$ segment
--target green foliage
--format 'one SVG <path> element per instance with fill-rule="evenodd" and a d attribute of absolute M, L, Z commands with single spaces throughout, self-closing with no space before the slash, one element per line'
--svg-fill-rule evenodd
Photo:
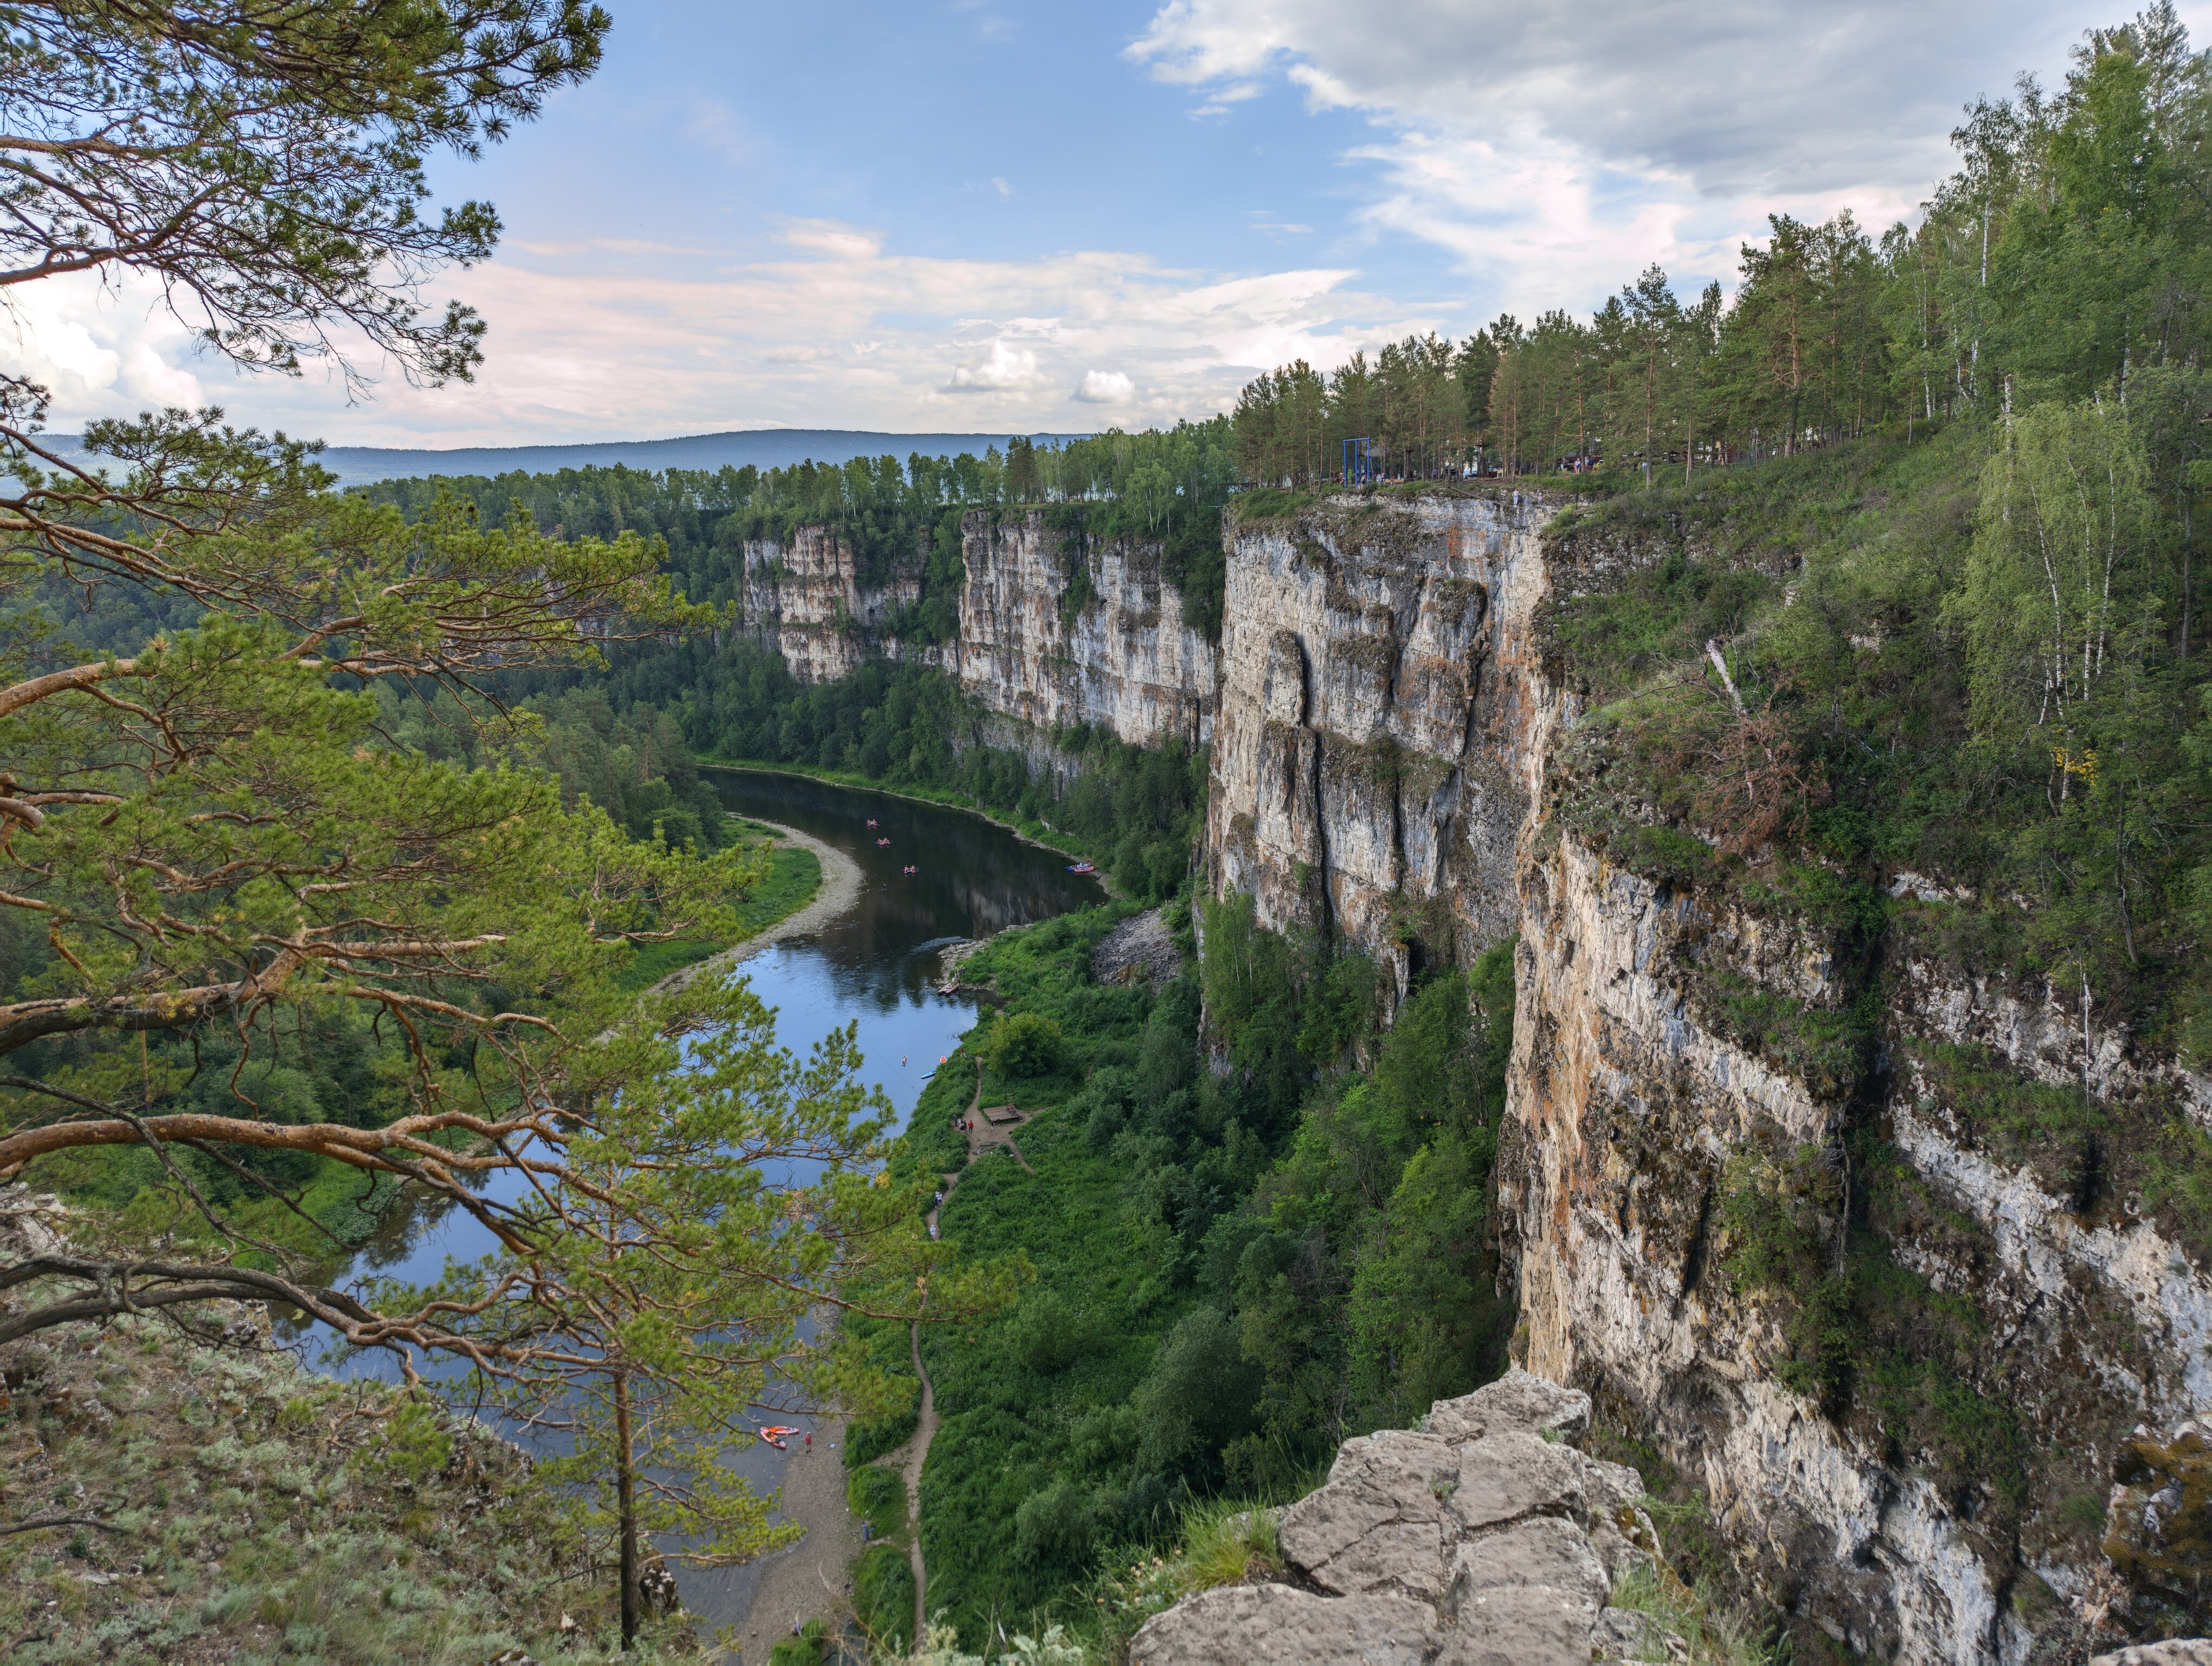
<path fill-rule="evenodd" d="M 1527 325 L 1507 314 L 1461 343 L 1413 337 L 1323 377 L 1299 362 L 1246 387 L 1234 416 L 1237 455 L 1247 480 L 1273 485 L 1334 477 L 1343 438 L 1370 436 L 1386 474 L 1417 479 L 1479 458 L 1489 471 L 1516 474 L 1595 465 L 1598 489 L 1655 489 L 1671 476 L 1686 485 L 1715 466 L 1797 453 L 1882 430 L 1914 438 L 1946 422 L 2047 399 L 2077 402 L 2104 391 L 2120 406 L 2136 377 L 2203 363 L 2205 319 L 2173 314 L 2160 296 L 2199 293 L 2208 278 L 2208 154 L 2202 138 L 2212 105 L 2212 78 L 2169 9 L 2094 34 L 2055 98 L 2027 83 L 2018 101 L 1977 102 L 1956 134 L 1963 167 L 1939 187 L 1921 221 L 1872 236 L 1846 212 L 1817 226 L 1771 214 L 1766 237 L 1741 249 L 1735 294 L 1725 305 L 1717 283 L 1686 302 L 1653 266 L 1581 320 L 1555 309 Z"/>
<path fill-rule="evenodd" d="M 786 918 L 811 900 L 821 885 L 820 860 L 805 847 L 779 844 L 771 848 L 769 875 L 733 909 L 732 929 L 727 939 L 704 938 L 673 939 L 644 947 L 616 980 L 618 988 L 635 991 L 647 989 L 674 971 L 708 958 L 731 944 L 743 942 Z M 742 830 L 732 833 L 732 839 L 745 839 L 750 836 Z"/>
<path fill-rule="evenodd" d="M 1986 1327 L 1970 1297 L 1936 1291 L 1920 1275 L 1896 1264 L 1887 1247 L 1926 1205 L 1898 1195 L 1923 1186 L 1900 1156 L 1875 1140 L 1861 1135 L 1844 1151 L 1804 1146 L 1773 1157 L 1748 1152 L 1731 1161 L 1715 1214 L 1722 1231 L 1721 1263 L 1741 1286 L 1782 1298 L 1786 1353 L 1776 1365 L 1778 1378 L 1840 1422 L 1867 1418 L 1908 1463 L 1921 1466 L 1960 1508 L 1994 1511 L 1993 1519 L 2016 1520 L 2028 1488 L 2029 1452 L 2026 1436 L 2000 1377 L 2005 1362 L 1989 1354 Z M 1846 1207 L 1846 1160 L 1858 1195 L 1857 1213 Z"/>
<path fill-rule="evenodd" d="M 1196 1592 L 1249 1580 L 1279 1578 L 1284 1572 L 1274 1511 L 1260 1505 L 1223 1499 L 1192 1503 L 1180 1511 L 1172 1541 L 1154 1554 L 1135 1546 L 1109 1554 L 1107 1569 L 1094 1584 L 1103 1641 L 1109 1658 L 1121 1658 L 1131 1639 L 1146 1620 Z"/>
<path fill-rule="evenodd" d="M 1024 439 L 976 456 L 855 459 L 840 466 L 805 462 L 787 468 L 650 471 L 614 467 L 385 482 L 358 489 L 361 496 L 418 518 L 444 497 L 466 502 L 489 526 L 527 525 L 566 538 L 611 537 L 621 530 L 665 541 L 670 573 L 685 596 L 720 606 L 743 599 L 748 582 L 774 582 L 774 564 L 748 567 L 747 544 L 788 544 L 805 528 L 819 529 L 845 546 L 862 587 L 881 589 L 896 575 L 915 580 L 919 596 L 887 624 L 887 634 L 919 644 L 957 637 L 965 529 L 990 537 L 1002 519 L 1034 505 L 1081 550 L 1086 539 L 1131 538 L 1158 544 L 1168 580 L 1195 596 L 1194 629 L 1210 617 L 1218 635 L 1219 576 L 1202 550 L 1235 476 L 1227 418 L 1134 434 L 1116 430 L 1040 447 Z M 666 703 L 697 656 L 683 648 L 629 655 L 627 696 Z M 1079 553 L 1073 577 L 1087 590 L 1089 569 Z"/>
<path fill-rule="evenodd" d="M 1512 943 L 1489 949 L 1469 972 L 1439 975 L 1416 990 L 1381 1038 L 1368 1037 L 1365 1075 L 1325 1081 L 1309 1093 L 1287 1148 L 1259 1182 L 1251 1205 L 1213 1226 L 1201 1254 L 1202 1286 L 1235 1315 L 1245 1354 L 1264 1373 L 1260 1427 L 1227 1456 L 1231 1480 L 1254 1488 L 1281 1484 L 1352 1432 L 1412 1422 L 1435 1398 L 1468 1392 L 1497 1372 L 1511 1313 L 1493 1294 L 1491 1169 L 1503 1106 L 1513 1011 Z M 1279 968 L 1286 946 L 1271 933 L 1245 934 L 1235 909 L 1223 907 L 1207 929 L 1208 1013 L 1216 988 L 1232 1011 L 1277 986 L 1298 987 Z"/>
<path fill-rule="evenodd" d="M 562 1168 L 537 1172 L 538 1193 L 509 1210 L 504 1247 L 475 1267 L 453 1267 L 434 1291 L 384 1294 L 404 1310 L 431 1299 L 447 1302 L 462 1342 L 496 1347 L 499 1368 L 441 1375 L 436 1388 L 460 1405 L 492 1406 L 522 1426 L 560 1428 L 562 1448 L 539 1456 L 538 1474 L 572 1492 L 581 1518 L 610 1532 L 684 1535 L 685 1559 L 714 1566 L 749 1560 L 798 1536 L 725 1459 L 753 1438 L 751 1418 L 772 1377 L 865 1417 L 895 1409 L 908 1385 L 890 1380 L 843 1331 L 812 1335 L 803 1322 L 820 1301 L 850 1292 L 885 1319 L 915 1310 L 927 1288 L 933 1312 L 954 1319 L 1004 1301 L 1013 1270 L 986 1262 L 958 1268 L 921 1231 L 919 1198 L 881 1170 L 890 1104 L 860 1083 L 852 1027 L 831 1034 L 805 1062 L 775 1047 L 774 1018 L 742 982 L 704 979 L 708 1016 L 695 1025 L 668 1022 L 689 995 L 661 994 L 642 1000 L 637 1029 L 601 1038 L 604 1098 L 567 1140 Z M 788 1158 L 804 1155 L 807 1172 L 791 1174 Z"/>
<path fill-rule="evenodd" d="M 863 1552 L 854 1566 L 852 1584 L 855 1616 L 875 1647 L 898 1656 L 912 1640 L 915 1589 L 911 1565 L 906 1552 L 890 1544 L 873 1544 Z"/>
<path fill-rule="evenodd" d="M 1204 789 L 1205 756 L 1173 745 L 1146 747 L 1123 743 L 1104 728 L 1069 727 L 1053 735 L 1055 750 L 1078 770 L 1071 780 L 1033 770 L 1020 751 L 984 745 L 982 714 L 950 678 L 923 667 L 871 663 L 837 682 L 803 686 L 793 680 L 779 654 L 740 642 L 702 672 L 696 702 L 687 701 L 685 722 L 701 751 L 720 757 L 799 768 L 980 807 L 1042 836 L 1089 853 L 1123 893 L 1147 902 L 1169 898 L 1185 887 Z"/>
<path fill-rule="evenodd" d="M 1079 560 L 1073 563 L 1070 578 L 1060 598 L 1058 610 L 1064 629 L 1073 630 L 1083 611 L 1096 598 L 1096 591 L 1091 579 L 1087 563 Z"/>
<path fill-rule="evenodd" d="M 335 359 L 350 383 L 356 373 L 338 344 L 356 331 L 416 380 L 468 379 L 481 358 L 482 319 L 457 303 L 424 317 L 415 285 L 448 261 L 466 265 L 489 258 L 500 228 L 491 204 L 471 200 L 432 210 L 423 173 L 434 151 L 474 157 L 539 112 L 547 95 L 593 72 L 611 19 L 581 0 L 425 9 L 398 0 L 374 0 L 344 10 L 283 11 L 222 3 L 161 25 L 49 5 L 15 16 L 0 52 L 0 90 L 19 115 L 0 150 L 20 184 L 0 249 L 19 281 L 64 271 L 146 272 L 197 336 L 239 364 L 297 372 L 304 359 Z"/>
<path fill-rule="evenodd" d="M 1036 1012 L 1024 1012 L 1008 1015 L 992 1025 L 975 1048 L 978 1057 L 988 1072 L 1018 1080 L 1027 1080 L 1054 1073 L 1066 1056 L 1063 1032 L 1059 1023 Z"/>
<path fill-rule="evenodd" d="M 1003 992 L 1008 1024 L 1031 1012 L 1060 1026 L 1064 1062 L 1021 1096 L 1034 1113 L 1018 1132 L 1034 1177 L 999 1152 L 969 1164 L 939 1214 L 945 1240 L 964 1261 L 1019 1254 L 1036 1272 L 1015 1307 L 972 1328 L 927 1329 L 921 1341 L 944 1420 L 923 1477 L 921 1504 L 933 1606 L 975 1644 L 997 1614 L 1060 1615 L 1088 1629 L 1094 1620 L 1081 1590 L 1103 1547 L 1170 1532 L 1177 1500 L 1219 1480 L 1223 1448 L 1248 1428 L 1254 1383 L 1233 1331 L 1194 1288 L 1197 1250 L 1216 1214 L 1246 1194 L 1267 1157 L 1237 1114 L 1245 1097 L 1198 1064 L 1198 981 L 1101 987 L 1089 982 L 1089 953 L 1122 912 L 1112 907 L 1066 916 L 992 940 L 965 969 Z M 937 1078 L 907 1140 L 966 1104 L 976 1036 Z"/>
<path fill-rule="evenodd" d="M 853 1514 L 869 1522 L 875 1537 L 884 1539 L 903 1536 L 908 1523 L 908 1499 L 903 1478 L 898 1471 L 872 1463 L 864 1463 L 854 1468 L 848 1482 L 847 1503 Z"/>

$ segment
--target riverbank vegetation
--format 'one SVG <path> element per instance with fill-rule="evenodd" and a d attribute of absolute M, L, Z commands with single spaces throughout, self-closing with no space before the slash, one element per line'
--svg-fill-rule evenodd
<path fill-rule="evenodd" d="M 1109 904 L 997 938 L 963 965 L 963 981 L 990 984 L 995 1008 L 927 1088 L 893 1168 L 915 1183 L 959 1174 L 939 1215 L 945 1242 L 963 1258 L 1024 1261 L 1032 1274 L 1015 1303 L 981 1324 L 926 1330 L 921 1345 L 942 1420 L 922 1479 L 921 1515 L 931 1606 L 974 1648 L 1000 1625 L 1033 1633 L 1056 1620 L 1100 1642 L 1099 1579 L 1173 1541 L 1208 1500 L 1284 1500 L 1310 1483 L 1347 1435 L 1411 1421 L 1435 1396 L 1470 1391 L 1500 1365 L 1509 1316 L 1490 1292 L 1496 1238 L 1488 1193 L 1512 1011 L 1510 946 L 1468 970 L 1432 969 L 1386 1033 L 1380 971 L 1372 963 L 1259 929 L 1246 900 L 1206 903 L 1205 957 L 1160 987 L 1094 982 L 1091 953 L 1128 905 Z M 969 1161 L 953 1119 L 966 1110 L 981 1065 L 986 1102 L 1011 1099 L 1029 1114 L 1017 1132 L 1022 1161 L 999 1149 Z M 883 1369 L 904 1370 L 905 1331 L 854 1322 Z M 902 1425 L 854 1430 L 850 1453 L 865 1462 L 906 1435 Z"/>
<path fill-rule="evenodd" d="M 704 757 L 801 768 L 855 785 L 886 787 L 982 810 L 1093 860 L 1122 894 L 1148 903 L 1174 895 L 1185 883 L 1203 806 L 1205 757 L 1173 744 L 1141 746 L 1122 742 L 1103 728 L 1071 727 L 1051 735 L 1052 756 L 1036 761 L 1013 745 L 994 745 L 985 714 L 948 677 L 924 667 L 874 662 L 836 682 L 801 685 L 772 651 L 739 643 L 725 653 L 726 678 L 717 678 L 684 713 L 690 732 L 706 738 Z"/>

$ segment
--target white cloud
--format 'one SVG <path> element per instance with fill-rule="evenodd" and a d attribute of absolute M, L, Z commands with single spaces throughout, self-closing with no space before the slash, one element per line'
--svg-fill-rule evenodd
<path fill-rule="evenodd" d="M 1350 269 L 1310 267 L 1235 277 L 1169 268 L 1143 254 L 1088 249 L 1027 260 L 942 258 L 903 254 L 839 223 L 811 222 L 785 228 L 786 256 L 748 263 L 681 262 L 614 242 L 509 252 L 440 287 L 480 310 L 490 324 L 486 362 L 475 383 L 422 391 L 389 378 L 350 408 L 340 386 L 318 371 L 299 381 L 236 376 L 212 359 L 192 362 L 209 397 L 231 406 L 240 419 L 350 444 L 455 445 L 652 436 L 760 425 L 1041 429 L 1066 426 L 1071 414 L 1110 392 L 1119 420 L 1142 424 L 1225 410 L 1255 374 L 1296 356 L 1333 368 L 1357 346 L 1438 323 L 1436 315 L 1355 289 Z M 117 370 L 104 381 L 79 379 L 56 414 L 58 428 L 138 406 Z M 143 319 L 111 307 L 87 324 L 88 350 L 122 360 Z M 179 360 L 189 345 L 179 337 L 163 349 Z"/>
<path fill-rule="evenodd" d="M 1654 258 L 1683 276 L 1730 273 L 1740 240 L 1761 235 L 1772 210 L 1820 217 L 1848 206 L 1874 229 L 1910 212 L 1950 163 L 1945 137 L 1968 98 L 2006 92 L 2017 69 L 2062 65 L 2065 45 L 2126 8 L 2083 0 L 1863 0 L 1821 8 L 1755 0 L 1589 0 L 1570 9 L 1490 0 L 1403 0 L 1385 27 L 1340 0 L 1169 0 L 1127 53 L 1162 82 L 1194 88 L 1224 110 L 1233 96 L 1268 81 L 1300 89 L 1310 108 L 1364 117 L 1372 133 L 1346 156 L 1373 170 L 1380 188 L 1354 215 L 1369 233 L 1401 233 L 1441 247 L 1496 301 L 1530 311 L 1551 304 L 1584 308 Z"/>
<path fill-rule="evenodd" d="M 88 415 L 117 416 L 173 405 L 192 408 L 205 401 L 199 379 L 179 363 L 194 347 L 193 334 L 168 312 L 157 283 L 126 271 L 107 283 L 89 272 L 51 278 L 10 289 L 0 314 L 0 364 L 46 386 L 53 395 L 52 419 L 65 429 Z"/>
<path fill-rule="evenodd" d="M 991 343 L 989 355 L 978 365 L 956 367 L 944 392 L 962 393 L 1017 389 L 1036 381 L 1038 373 L 1037 354 L 1030 349 L 1014 347 L 1003 338 Z"/>
<path fill-rule="evenodd" d="M 1085 373 L 1072 397 L 1075 401 L 1085 404 L 1126 404 L 1134 398 L 1134 381 L 1127 374 L 1119 371 L 1106 372 L 1090 370 Z"/>
<path fill-rule="evenodd" d="M 795 250 L 847 259 L 871 258 L 881 251 L 881 239 L 876 235 L 828 219 L 803 219 L 787 222 L 782 233 L 782 240 Z"/>
<path fill-rule="evenodd" d="M 1003 177 L 993 176 L 989 182 L 1001 199 L 1011 198 L 1014 193 L 1013 189 Z"/>

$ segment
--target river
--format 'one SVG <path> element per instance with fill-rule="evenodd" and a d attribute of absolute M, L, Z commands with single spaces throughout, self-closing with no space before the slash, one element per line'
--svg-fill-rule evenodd
<path fill-rule="evenodd" d="M 716 769 L 708 775 L 731 812 L 791 826 L 848 854 L 860 869 L 860 892 L 851 908 L 811 935 L 771 945 L 739 969 L 764 1003 L 776 1010 L 779 1043 L 801 1055 L 835 1028 L 856 1023 L 866 1081 L 883 1086 L 904 1124 L 941 1055 L 949 1053 L 974 1020 L 974 1000 L 939 994 L 933 981 L 939 949 L 956 939 L 979 938 L 1103 900 L 1097 880 L 1069 873 L 1062 855 L 1028 842 L 978 816 L 905 799 L 772 773 Z M 358 1257 L 352 1273 L 430 1282 L 449 1258 L 474 1259 L 494 1247 L 489 1235 L 468 1215 L 451 1211 L 427 1219 L 395 1216 L 392 1230 Z M 684 1603 L 710 1637 L 719 1625 L 743 1623 L 763 1573 L 759 1565 L 732 1570 L 677 1571 Z M 763 1444 L 738 1456 L 732 1465 L 762 1491 L 781 1486 L 789 1457 Z M 374 1358 L 353 1362 L 352 1368 L 384 1371 Z"/>

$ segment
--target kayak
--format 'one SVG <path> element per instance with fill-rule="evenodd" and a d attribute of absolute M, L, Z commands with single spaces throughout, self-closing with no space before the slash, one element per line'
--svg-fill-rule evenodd
<path fill-rule="evenodd" d="M 789 1436 L 801 1432 L 794 1426 L 768 1426 L 759 1432 L 762 1438 L 779 1450 L 787 1450 L 787 1440 Z"/>
<path fill-rule="evenodd" d="M 1089 861 L 1068 865 L 1068 872 L 1078 873 L 1089 873 L 1094 872 L 1094 865 Z"/>

